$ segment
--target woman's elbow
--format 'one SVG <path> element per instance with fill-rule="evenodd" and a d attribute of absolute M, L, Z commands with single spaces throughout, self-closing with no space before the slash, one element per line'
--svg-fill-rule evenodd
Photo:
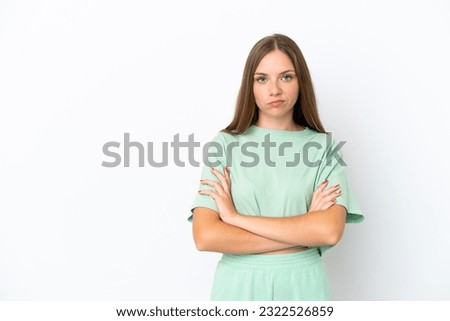
<path fill-rule="evenodd" d="M 213 241 L 209 232 L 207 231 L 195 231 L 194 229 L 193 236 L 195 245 L 197 250 L 200 251 L 212 251 L 212 247 Z"/>
<path fill-rule="evenodd" d="M 336 245 L 339 243 L 343 236 L 344 228 L 343 226 L 331 226 L 326 236 L 325 237 L 325 245 L 335 246 Z"/>
<path fill-rule="evenodd" d="M 193 237 L 195 245 L 198 251 L 214 251 L 214 247 L 216 243 L 217 237 L 217 225 L 220 220 L 218 213 L 215 213 L 213 210 L 205 208 L 196 208 L 194 211 L 192 229 Z"/>
<path fill-rule="evenodd" d="M 326 245 L 334 246 L 338 244 L 342 237 L 336 234 L 331 234 L 333 235 L 329 235 L 328 240 L 327 238 L 325 246 Z"/>
<path fill-rule="evenodd" d="M 200 251 L 208 251 L 208 248 L 209 250 L 208 244 L 204 239 L 200 237 L 195 237 L 194 235 L 194 242 L 197 250 Z"/>
<path fill-rule="evenodd" d="M 346 211 L 345 207 L 340 205 L 336 205 L 329 209 L 330 212 L 327 214 L 330 214 L 329 218 L 324 226 L 325 227 L 325 234 L 324 238 L 325 238 L 326 245 L 330 245 L 333 246 L 339 243 L 343 236 L 345 225 Z"/>

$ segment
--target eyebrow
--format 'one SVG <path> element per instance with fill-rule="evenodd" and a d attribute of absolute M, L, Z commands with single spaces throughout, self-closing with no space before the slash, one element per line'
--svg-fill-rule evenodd
<path fill-rule="evenodd" d="M 259 72 L 255 72 L 254 76 L 255 75 L 262 75 L 266 76 L 269 74 Z M 290 72 L 294 72 L 295 74 L 295 70 L 288 70 L 281 72 L 280 75 L 283 74 Z"/>

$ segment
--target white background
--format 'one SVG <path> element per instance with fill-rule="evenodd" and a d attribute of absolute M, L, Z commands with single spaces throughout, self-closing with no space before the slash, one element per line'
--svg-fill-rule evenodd
<path fill-rule="evenodd" d="M 198 184 L 201 168 L 189 165 L 176 167 L 171 157 L 166 168 L 139 167 L 135 151 L 130 167 L 104 168 L 102 162 L 112 160 L 102 153 L 103 144 L 113 140 L 123 145 L 124 133 L 130 133 L 132 141 L 154 142 L 157 156 L 163 142 L 170 142 L 178 132 L 185 142 L 191 133 L 203 145 L 231 121 L 246 55 L 257 40 L 274 32 L 284 33 L 299 43 L 311 70 L 323 123 L 336 140 L 347 140 L 344 150 L 351 184 L 366 217 L 363 224 L 347 226 L 343 241 L 325 254 L 335 300 L 450 300 L 450 241 L 448 144 L 450 51 L 448 44 L 450 29 L 450 5 L 445 1 L 168 1 L 0 1 L 0 299 L 207 300 L 219 254 L 196 252 L 187 218 Z M 201 161 L 201 149 L 196 151 L 197 160 Z"/>

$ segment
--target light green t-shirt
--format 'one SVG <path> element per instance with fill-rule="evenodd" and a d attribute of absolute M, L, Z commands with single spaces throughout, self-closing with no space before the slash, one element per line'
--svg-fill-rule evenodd
<path fill-rule="evenodd" d="M 236 135 L 220 132 L 216 135 L 208 147 L 208 153 L 203 155 L 204 166 L 200 178 L 219 181 L 209 168 L 214 167 L 223 174 L 225 165 L 230 168 L 231 191 L 236 210 L 241 214 L 258 216 L 281 217 L 293 216 L 307 213 L 313 193 L 324 180 L 328 178 L 327 188 L 340 183 L 341 195 L 337 199 L 336 203 L 344 206 L 347 210 L 346 223 L 359 223 L 365 218 L 350 188 L 345 171 L 346 164 L 343 159 L 341 148 L 344 143 L 336 143 L 331 136 L 305 127 L 303 131 L 291 131 L 268 129 L 252 125 L 244 133 Z M 191 221 L 194 207 L 206 207 L 219 212 L 216 203 L 210 196 L 197 193 L 191 207 L 189 221 Z M 199 189 L 213 189 L 212 186 L 200 184 Z M 331 247 L 329 246 L 318 247 L 322 253 Z"/>

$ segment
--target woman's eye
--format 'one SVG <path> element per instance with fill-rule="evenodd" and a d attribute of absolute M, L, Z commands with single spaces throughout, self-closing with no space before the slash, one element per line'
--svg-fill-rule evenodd
<path fill-rule="evenodd" d="M 283 76 L 282 79 L 284 81 L 289 81 L 293 79 L 293 75 L 289 74 L 287 74 Z"/>
<path fill-rule="evenodd" d="M 255 78 L 255 81 L 259 83 L 263 83 L 267 81 L 266 77 L 262 76 L 259 76 Z"/>

